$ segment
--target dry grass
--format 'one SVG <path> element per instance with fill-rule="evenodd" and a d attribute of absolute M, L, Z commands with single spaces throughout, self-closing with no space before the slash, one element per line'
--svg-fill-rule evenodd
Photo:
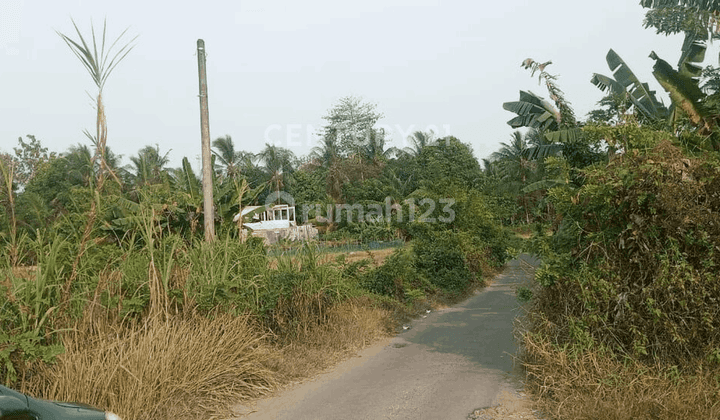
<path fill-rule="evenodd" d="M 300 336 L 282 346 L 279 350 L 278 357 L 271 361 L 272 368 L 280 375 L 282 382 L 289 382 L 296 381 L 310 377 L 326 368 L 351 355 L 356 351 L 369 345 L 391 332 L 390 313 L 383 309 L 374 307 L 367 298 L 356 300 L 345 301 L 330 308 L 326 314 L 326 321 L 307 330 Z"/>
<path fill-rule="evenodd" d="M 344 259 L 345 263 L 350 263 L 366 259 L 370 260 L 373 265 L 376 266 L 382 265 L 385 259 L 393 253 L 398 248 L 388 248 L 388 249 L 347 252 L 328 253 L 318 254 L 318 264 L 325 264 L 334 263 L 340 255 L 344 255 Z M 268 267 L 272 269 L 276 269 L 278 265 L 277 262 L 277 258 L 274 258 L 269 262 Z M 293 261 L 295 261 L 296 257 L 292 257 Z"/>
<path fill-rule="evenodd" d="M 338 255 L 345 254 L 345 263 L 350 263 L 366 259 L 370 259 L 375 266 L 381 265 L 388 256 L 392 255 L 397 248 L 388 248 L 386 249 L 376 250 L 358 251 L 349 253 L 345 252 L 341 253 L 330 253 L 321 255 L 320 260 L 325 263 L 335 261 Z"/>
<path fill-rule="evenodd" d="M 672 369 L 645 365 L 633 360 L 623 364 L 597 352 L 586 352 L 578 357 L 571 357 L 567 352 L 559 350 L 546 341 L 527 334 L 524 338 L 526 357 L 526 365 L 530 388 L 538 400 L 538 407 L 553 418 L 564 419 L 638 420 L 713 419 L 720 419 L 720 369 L 711 370 L 698 368 L 698 373 L 682 374 Z"/>
<path fill-rule="evenodd" d="M 308 378 L 372 343 L 390 331 L 389 312 L 374 306 L 368 298 L 343 301 L 324 310 L 322 322 L 307 322 L 313 326 L 304 328 L 288 339 L 276 340 L 252 326 L 249 317 L 220 314 L 210 318 L 197 314 L 156 319 L 134 327 L 115 327 L 99 322 L 83 322 L 77 325 L 84 330 L 67 333 L 64 337 L 65 352 L 54 365 L 39 364 L 31 368 L 33 374 L 24 382 L 24 390 L 40 397 L 63 401 L 79 401 L 116 412 L 125 420 L 146 419 L 204 419 L 227 418 L 233 405 L 260 397 L 275 390 L 278 386 Z"/>
<path fill-rule="evenodd" d="M 276 353 L 264 344 L 263 335 L 250 325 L 248 318 L 220 314 L 211 319 L 198 315 L 171 318 L 163 321 L 153 321 L 115 333 L 96 333 L 89 336 L 79 333 L 66 335 L 64 341 L 66 353 L 58 357 L 57 364 L 43 367 L 26 387 L 30 391 L 45 390 L 42 397 L 66 401 L 80 401 L 116 412 L 125 420 L 170 418 L 175 419 L 220 418 L 227 414 L 232 404 L 268 393 L 276 386 L 275 373 L 267 367 L 267 361 Z"/>

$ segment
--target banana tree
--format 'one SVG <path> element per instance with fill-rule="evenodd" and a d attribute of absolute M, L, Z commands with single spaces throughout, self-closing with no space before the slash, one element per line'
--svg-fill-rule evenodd
<path fill-rule="evenodd" d="M 591 83 L 598 87 L 601 91 L 627 98 L 643 116 L 651 120 L 663 120 L 667 118 L 668 114 L 668 109 L 656 98 L 655 91 L 650 90 L 649 85 L 640 81 L 627 64 L 614 50 L 610 49 L 606 56 L 606 60 L 609 67 L 613 73 L 614 79 L 607 76 L 595 73 L 591 79 Z"/>
<path fill-rule="evenodd" d="M 700 64 L 704 61 L 706 49 L 704 40 L 699 39 L 695 33 L 687 32 L 685 38 L 677 70 L 660 58 L 654 51 L 649 55 L 655 62 L 653 69 L 653 74 L 660 84 L 669 94 L 674 106 L 673 123 L 677 122 L 678 110 L 686 115 L 692 124 L 698 128 L 701 135 L 708 135 L 712 133 L 716 122 L 714 117 L 707 112 L 701 104 L 705 96 L 699 85 L 699 79 L 702 74 L 702 68 Z"/>
<path fill-rule="evenodd" d="M 623 60 L 611 49 L 606 57 L 609 67 L 614 73 L 614 79 L 594 73 L 591 82 L 602 90 L 617 95 L 625 95 L 640 113 L 652 121 L 667 121 L 668 125 L 673 131 L 677 131 L 677 125 L 684 114 L 693 126 L 697 128 L 697 134 L 709 140 L 712 150 L 719 150 L 720 144 L 714 133 L 718 117 L 713 115 L 702 105 L 706 95 L 699 86 L 699 80 L 702 73 L 701 64 L 705 58 L 706 46 L 704 39 L 695 32 L 687 32 L 684 41 L 677 70 L 653 52 L 649 56 L 654 60 L 653 75 L 671 98 L 672 104 L 669 109 L 663 106 L 657 99 L 654 92 L 649 89 L 647 83 L 641 83 Z"/>
<path fill-rule="evenodd" d="M 582 132 L 579 126 L 561 127 L 561 113 L 550 103 L 532 92 L 520 91 L 519 101 L 503 103 L 503 108 L 518 115 L 507 123 L 514 129 L 525 127 L 538 130 L 550 142 L 530 147 L 525 150 L 525 157 L 531 160 L 542 159 L 551 155 L 556 155 L 561 152 L 563 144 L 575 142 L 581 139 Z"/>
<path fill-rule="evenodd" d="M 544 69 L 553 62 L 549 61 L 542 63 L 529 58 L 520 65 L 531 70 L 531 77 L 539 72 L 538 80 L 546 86 L 549 96 L 554 101 L 554 106 L 540 97 L 532 93 L 520 91 L 520 101 L 504 103 L 503 108 L 518 115 L 507 123 L 514 128 L 526 127 L 539 130 L 551 144 L 527 149 L 530 159 L 542 159 L 547 156 L 559 153 L 563 144 L 574 143 L 582 139 L 582 132 L 569 102 L 565 99 L 562 91 L 556 83 L 557 76 L 549 73 Z"/>
<path fill-rule="evenodd" d="M 528 133 L 537 138 L 530 145 L 517 152 L 518 162 L 526 162 L 542 169 L 547 159 L 553 157 L 560 159 L 574 169 L 585 167 L 601 158 L 584 134 L 581 125 L 575 117 L 574 111 L 555 82 L 557 76 L 549 74 L 545 69 L 551 62 L 538 62 L 532 59 L 526 59 L 521 65 L 526 69 L 530 69 L 533 77 L 538 72 L 540 84 L 544 82 L 553 104 L 530 92 L 520 91 L 520 101 L 503 103 L 503 108 L 518 115 L 507 123 L 514 128 L 526 127 L 532 130 Z M 500 172 L 508 183 L 514 176 L 516 182 L 520 181 L 520 188 L 517 193 L 526 212 L 526 220 L 529 220 L 529 210 L 527 206 L 528 193 L 542 198 L 544 191 L 557 186 L 572 188 L 569 181 L 562 179 L 549 178 L 544 173 L 538 173 L 540 179 L 535 178 L 531 181 L 517 175 L 503 174 L 502 168 Z M 577 176 L 571 179 L 576 183 L 582 182 L 581 177 Z M 494 155 L 496 161 L 500 155 Z M 548 205 L 548 212 L 552 211 Z"/>

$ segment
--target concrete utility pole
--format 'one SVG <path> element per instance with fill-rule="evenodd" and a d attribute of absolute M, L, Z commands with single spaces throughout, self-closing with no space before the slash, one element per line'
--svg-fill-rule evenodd
<path fill-rule="evenodd" d="M 197 48 L 199 79 L 199 95 L 200 101 L 201 123 L 202 161 L 202 181 L 203 197 L 204 229 L 206 242 L 213 242 L 215 237 L 214 224 L 213 191 L 212 176 L 209 124 L 209 117 L 207 91 L 206 58 L 204 41 L 201 39 L 197 39 Z"/>

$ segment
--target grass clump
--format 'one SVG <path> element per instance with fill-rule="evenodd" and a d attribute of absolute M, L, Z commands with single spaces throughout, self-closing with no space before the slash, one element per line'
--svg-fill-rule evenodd
<path fill-rule="evenodd" d="M 226 313 L 219 313 L 209 317 L 195 313 L 163 319 L 150 319 L 143 323 L 128 327 L 116 327 L 90 334 L 78 332 L 64 335 L 65 354 L 59 355 L 55 364 L 41 366 L 32 380 L 25 383 L 26 390 L 45 398 L 64 401 L 80 401 L 120 413 L 123 419 L 184 418 L 221 418 L 229 412 L 232 404 L 268 393 L 276 387 L 275 373 L 267 367 L 267 362 L 276 352 L 265 344 L 263 332 L 253 325 L 248 316 L 236 316 Z"/>
<path fill-rule="evenodd" d="M 558 419 L 657 420 L 692 419 L 720 419 L 720 385 L 720 371 L 704 368 L 701 360 L 695 372 L 682 374 L 676 365 L 650 365 L 631 358 L 621 361 L 608 356 L 607 351 L 589 350 L 574 355 L 564 349 L 559 348 L 545 336 L 526 334 L 523 341 L 526 353 L 524 365 L 530 379 L 528 383 L 537 398 L 538 409 Z"/>
<path fill-rule="evenodd" d="M 301 339 L 287 340 L 279 349 L 277 356 L 271 360 L 269 365 L 282 383 L 303 379 L 330 366 L 345 357 L 385 336 L 391 332 L 394 326 L 391 320 L 391 312 L 377 305 L 368 296 L 347 300 L 329 308 L 325 314 L 325 322 L 321 324 L 316 324 L 304 330 Z"/>

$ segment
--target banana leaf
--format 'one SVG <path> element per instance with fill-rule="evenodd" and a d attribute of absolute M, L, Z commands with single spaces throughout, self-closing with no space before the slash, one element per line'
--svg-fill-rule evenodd
<path fill-rule="evenodd" d="M 668 112 L 665 106 L 656 99 L 655 92 L 649 89 L 648 83 L 641 83 L 637 77 L 629 67 L 615 51 L 610 49 L 606 57 L 607 64 L 613 73 L 614 79 L 619 85 L 623 86 L 633 104 L 647 117 L 653 119 L 663 119 L 667 117 Z M 599 78 L 597 82 L 608 82 Z M 612 89 L 619 89 L 619 87 L 614 85 Z M 595 78 L 590 80 L 595 84 Z"/>
<path fill-rule="evenodd" d="M 503 108 L 518 115 L 507 123 L 513 128 L 526 127 L 547 130 L 552 130 L 556 128 L 560 117 L 559 112 L 548 102 L 531 92 L 520 91 L 520 96 L 519 101 L 503 103 Z"/>
<path fill-rule="evenodd" d="M 572 129 L 560 130 L 546 133 L 545 135 L 546 139 L 553 143 L 563 143 L 561 144 L 572 143 L 578 141 L 583 135 L 582 128 L 570 128 Z"/>
<path fill-rule="evenodd" d="M 699 87 L 696 79 L 683 74 L 675 70 L 665 61 L 658 57 L 654 50 L 649 56 L 656 61 L 653 70 L 653 74 L 660 84 L 669 94 L 675 107 L 681 109 L 688 117 L 691 122 L 696 126 L 700 126 L 702 131 L 708 133 L 711 129 L 706 119 L 706 112 L 701 106 L 700 101 L 705 96 Z"/>

